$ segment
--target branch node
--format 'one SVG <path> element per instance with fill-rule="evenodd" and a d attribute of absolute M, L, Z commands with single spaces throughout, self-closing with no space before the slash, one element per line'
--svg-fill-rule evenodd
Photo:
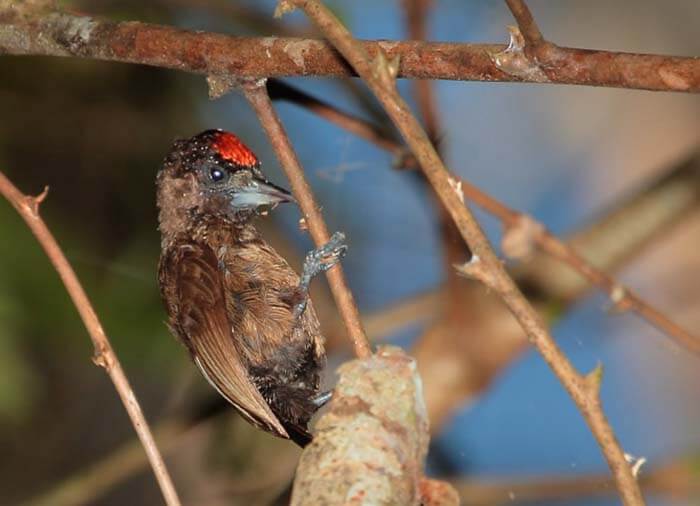
<path fill-rule="evenodd" d="M 631 307 L 631 302 L 629 301 L 627 288 L 619 284 L 615 284 L 610 290 L 609 295 L 612 305 L 608 310 L 610 313 L 619 314 L 628 311 Z"/>
<path fill-rule="evenodd" d="M 494 288 L 494 282 L 492 273 L 489 270 L 486 265 L 477 254 L 473 253 L 469 261 L 462 264 L 455 264 L 452 266 L 456 269 L 457 273 L 468 278 L 478 280 L 490 288 Z"/>
<path fill-rule="evenodd" d="M 584 380 L 585 385 L 588 392 L 592 394 L 596 400 L 598 399 L 603 376 L 604 370 L 602 363 L 598 362 L 596 366 L 592 371 L 585 375 Z"/>
<path fill-rule="evenodd" d="M 99 345 L 95 350 L 92 360 L 95 365 L 104 369 L 108 372 L 110 371 L 113 365 L 113 361 L 111 356 L 107 349 L 104 345 Z"/>
<path fill-rule="evenodd" d="M 377 55 L 371 62 L 373 76 L 381 81 L 384 86 L 391 88 L 395 86 L 395 82 L 398 74 L 400 63 L 400 58 L 399 54 L 388 60 L 387 56 L 382 47 L 378 47 Z"/>
<path fill-rule="evenodd" d="M 508 46 L 502 51 L 494 53 L 490 55 L 492 61 L 497 68 L 509 75 L 525 80 L 541 83 L 545 83 L 550 81 L 535 59 L 529 57 L 525 52 L 525 40 L 520 30 L 517 26 L 508 26 L 510 37 Z"/>
<path fill-rule="evenodd" d="M 251 78 L 239 77 L 229 74 L 211 74 L 206 77 L 210 99 L 214 100 L 223 96 L 236 89 L 242 89 L 243 91 L 252 90 L 265 86 L 267 78 Z"/>
<path fill-rule="evenodd" d="M 544 231 L 544 226 L 527 214 L 520 213 L 514 221 L 504 223 L 504 232 L 501 243 L 501 249 L 506 256 L 513 259 L 524 260 L 530 257 L 534 252 L 537 246 L 537 240 Z"/>
<path fill-rule="evenodd" d="M 229 75 L 208 75 L 206 78 L 208 89 L 209 100 L 214 100 L 227 94 L 239 86 L 237 79 Z"/>
<path fill-rule="evenodd" d="M 400 170 L 410 168 L 416 168 L 417 164 L 416 163 L 415 158 L 409 148 L 405 146 L 398 145 L 394 152 L 394 155 L 392 161 L 392 168 Z"/>

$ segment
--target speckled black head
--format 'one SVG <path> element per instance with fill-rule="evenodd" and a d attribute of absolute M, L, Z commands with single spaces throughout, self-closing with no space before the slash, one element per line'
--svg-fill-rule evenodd
<path fill-rule="evenodd" d="M 212 129 L 203 132 L 188 139 L 182 139 L 176 140 L 164 161 L 163 168 L 171 172 L 173 177 L 183 177 L 187 173 L 199 170 L 206 166 L 212 169 L 225 170 L 232 173 L 241 170 L 247 170 L 253 172 L 256 176 L 265 179 L 260 169 L 260 162 L 254 153 L 233 134 L 217 129 Z"/>
<path fill-rule="evenodd" d="M 183 221 L 192 216 L 214 215 L 236 222 L 246 221 L 261 211 L 274 207 L 279 203 L 293 201 L 289 192 L 269 182 L 260 169 L 260 162 L 253 152 L 233 134 L 219 130 L 207 130 L 193 137 L 175 141 L 166 157 L 157 178 L 158 194 L 158 204 L 160 211 L 161 230 L 186 226 Z"/>

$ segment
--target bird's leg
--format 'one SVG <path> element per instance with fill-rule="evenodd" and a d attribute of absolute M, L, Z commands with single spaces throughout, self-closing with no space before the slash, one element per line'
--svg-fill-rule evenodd
<path fill-rule="evenodd" d="M 331 389 L 330 391 L 322 392 L 313 397 L 311 401 L 317 410 L 321 408 L 330 401 L 333 395 L 333 391 Z"/>
<path fill-rule="evenodd" d="M 345 235 L 341 232 L 335 232 L 327 243 L 309 252 L 306 256 L 304 263 L 298 292 L 301 298 L 294 308 L 294 315 L 296 322 L 300 317 L 306 308 L 309 297 L 309 286 L 312 279 L 316 275 L 324 272 L 337 263 L 347 251 L 347 246 L 345 243 Z"/>

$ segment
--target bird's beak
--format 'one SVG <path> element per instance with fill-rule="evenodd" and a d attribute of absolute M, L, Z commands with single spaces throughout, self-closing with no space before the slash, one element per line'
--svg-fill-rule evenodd
<path fill-rule="evenodd" d="M 231 204 L 236 208 L 256 209 L 260 207 L 267 206 L 274 207 L 278 204 L 284 202 L 296 202 L 290 192 L 263 179 L 254 178 L 250 184 L 244 187 L 236 189 L 232 196 Z"/>

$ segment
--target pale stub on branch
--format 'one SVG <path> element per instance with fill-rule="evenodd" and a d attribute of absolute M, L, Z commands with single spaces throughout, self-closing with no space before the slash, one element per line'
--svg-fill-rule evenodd
<path fill-rule="evenodd" d="M 426 479 L 423 470 L 429 439 L 429 425 L 423 397 L 422 383 L 414 360 L 397 347 L 382 347 L 371 358 L 354 360 L 341 366 L 338 371 L 340 378 L 328 411 L 318 420 L 313 441 L 302 454 L 296 475 L 291 502 L 293 506 L 325 504 L 352 505 L 459 505 L 458 494 L 449 484 Z"/>

